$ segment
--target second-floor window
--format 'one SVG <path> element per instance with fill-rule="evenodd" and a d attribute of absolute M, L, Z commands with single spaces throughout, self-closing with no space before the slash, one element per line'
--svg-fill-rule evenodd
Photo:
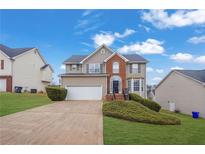
<path fill-rule="evenodd" d="M 139 65 L 137 64 L 132 64 L 132 73 L 138 73 L 139 71 Z"/>
<path fill-rule="evenodd" d="M 95 63 L 97 64 L 92 63 L 94 64 L 89 64 L 89 71 L 88 69 L 89 73 L 100 73 L 100 64 Z"/>
<path fill-rule="evenodd" d="M 117 62 L 113 62 L 113 73 L 119 73 L 119 63 Z"/>
<path fill-rule="evenodd" d="M 1 60 L 0 67 L 2 71 L 4 68 L 4 60 Z"/>
<path fill-rule="evenodd" d="M 72 72 L 73 71 L 76 71 L 77 69 L 77 65 L 73 64 L 71 67 Z"/>

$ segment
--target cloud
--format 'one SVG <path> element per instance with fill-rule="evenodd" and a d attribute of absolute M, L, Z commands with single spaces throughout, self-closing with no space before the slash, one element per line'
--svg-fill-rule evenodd
<path fill-rule="evenodd" d="M 193 60 L 193 56 L 191 54 L 187 53 L 176 53 L 178 54 L 174 54 L 170 56 L 170 59 L 180 62 L 189 62 Z"/>
<path fill-rule="evenodd" d="M 172 70 L 183 70 L 184 68 L 177 66 L 169 68 Z"/>
<path fill-rule="evenodd" d="M 121 53 L 130 53 L 147 54 L 161 54 L 165 52 L 165 50 L 162 46 L 163 42 L 161 41 L 160 41 L 153 39 L 148 39 L 144 42 L 140 42 L 142 43 L 138 42 L 130 45 L 125 45 L 117 50 Z"/>
<path fill-rule="evenodd" d="M 75 29 L 79 28 L 83 28 L 87 26 L 88 26 L 89 22 L 89 20 L 85 19 L 81 20 L 78 20 L 78 23 L 75 27 Z"/>
<path fill-rule="evenodd" d="M 86 42 L 82 42 L 80 43 L 88 47 L 92 47 L 92 44 Z"/>
<path fill-rule="evenodd" d="M 146 32 L 150 32 L 151 29 L 149 27 L 139 24 L 138 27 L 143 28 Z"/>
<path fill-rule="evenodd" d="M 197 44 L 201 43 L 205 43 L 205 35 L 201 36 L 197 37 L 198 36 L 193 37 L 188 40 L 189 43 Z"/>
<path fill-rule="evenodd" d="M 151 23 L 151 24 L 157 28 L 161 29 L 168 28 L 177 27 L 181 27 L 193 25 L 201 25 L 205 24 L 205 10 L 178 10 L 173 13 L 168 13 L 167 11 L 163 10 L 151 10 L 149 11 L 144 11 L 142 14 L 141 18 L 146 21 Z"/>
<path fill-rule="evenodd" d="M 156 69 L 156 72 L 161 74 L 162 73 L 165 71 L 162 69 Z"/>
<path fill-rule="evenodd" d="M 205 64 L 205 56 L 198 56 L 200 57 L 196 57 L 194 60 L 194 62 L 198 63 Z"/>
<path fill-rule="evenodd" d="M 61 70 L 65 70 L 65 65 L 62 64 L 60 67 Z"/>
<path fill-rule="evenodd" d="M 153 68 L 149 67 L 147 67 L 146 71 L 149 72 L 153 72 L 155 70 Z"/>
<path fill-rule="evenodd" d="M 157 82 L 162 80 L 162 78 L 160 77 L 154 77 L 152 80 Z"/>
<path fill-rule="evenodd" d="M 102 34 L 97 34 L 92 38 L 96 46 L 100 46 L 100 45 L 104 44 L 108 46 L 112 45 L 115 40 L 115 38 L 112 34 L 106 33 L 100 33 Z"/>
<path fill-rule="evenodd" d="M 95 10 L 85 10 L 82 15 L 84 17 L 89 15 Z"/>
<path fill-rule="evenodd" d="M 135 32 L 135 30 L 131 29 L 126 29 L 123 34 L 118 33 L 120 32 L 114 32 L 116 33 L 101 31 L 101 33 L 93 35 L 95 36 L 93 37 L 92 38 L 93 42 L 94 40 L 95 46 L 99 46 L 103 44 L 106 44 L 108 46 L 112 45 L 116 39 L 128 37 L 130 35 L 134 34 Z"/>
<path fill-rule="evenodd" d="M 122 34 L 118 33 L 120 32 L 115 32 L 114 35 L 116 38 L 124 38 L 135 33 L 136 31 L 132 29 L 126 29 L 124 33 Z"/>

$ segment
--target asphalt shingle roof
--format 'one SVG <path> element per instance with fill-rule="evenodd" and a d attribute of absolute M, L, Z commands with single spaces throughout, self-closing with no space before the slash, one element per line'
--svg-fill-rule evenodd
<path fill-rule="evenodd" d="M 201 82 L 205 83 L 205 69 L 203 70 L 176 70 L 179 72 L 185 75 L 195 79 L 196 80 L 200 81 Z"/>
<path fill-rule="evenodd" d="M 124 54 L 123 56 L 129 60 L 130 61 L 136 61 L 149 62 L 141 56 L 137 54 Z"/>
<path fill-rule="evenodd" d="M 72 55 L 72 56 L 68 58 L 68 59 L 63 62 L 65 63 L 80 63 L 83 59 L 87 57 L 89 55 Z"/>
<path fill-rule="evenodd" d="M 64 61 L 64 63 L 80 63 L 83 59 L 87 57 L 89 55 L 72 55 L 71 57 Z M 122 56 L 124 56 L 124 57 L 128 59 L 128 60 L 132 62 L 133 61 L 148 62 L 148 61 L 141 56 L 136 54 L 127 54 Z"/>
<path fill-rule="evenodd" d="M 34 48 L 10 48 L 2 44 L 0 44 L 0 50 L 4 52 L 5 54 L 11 58 L 19 55 L 23 53 L 32 49 Z"/>

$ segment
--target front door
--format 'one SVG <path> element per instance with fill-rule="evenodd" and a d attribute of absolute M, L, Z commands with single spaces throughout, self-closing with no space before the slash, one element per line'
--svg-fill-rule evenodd
<path fill-rule="evenodd" d="M 115 93 L 119 93 L 119 81 L 113 81 L 113 92 Z"/>

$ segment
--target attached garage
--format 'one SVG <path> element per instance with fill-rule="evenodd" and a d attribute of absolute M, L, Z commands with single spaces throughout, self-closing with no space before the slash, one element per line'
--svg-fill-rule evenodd
<path fill-rule="evenodd" d="M 6 79 L 0 79 L 0 92 L 6 92 Z"/>
<path fill-rule="evenodd" d="M 104 99 L 104 98 L 107 93 L 107 76 L 74 76 L 76 77 L 70 76 L 61 76 L 61 83 L 63 87 L 65 87 L 68 91 L 67 100 L 100 100 Z"/>
<path fill-rule="evenodd" d="M 102 86 L 67 86 L 66 88 L 68 92 L 67 98 L 65 99 L 70 100 L 101 100 L 102 98 Z"/>

